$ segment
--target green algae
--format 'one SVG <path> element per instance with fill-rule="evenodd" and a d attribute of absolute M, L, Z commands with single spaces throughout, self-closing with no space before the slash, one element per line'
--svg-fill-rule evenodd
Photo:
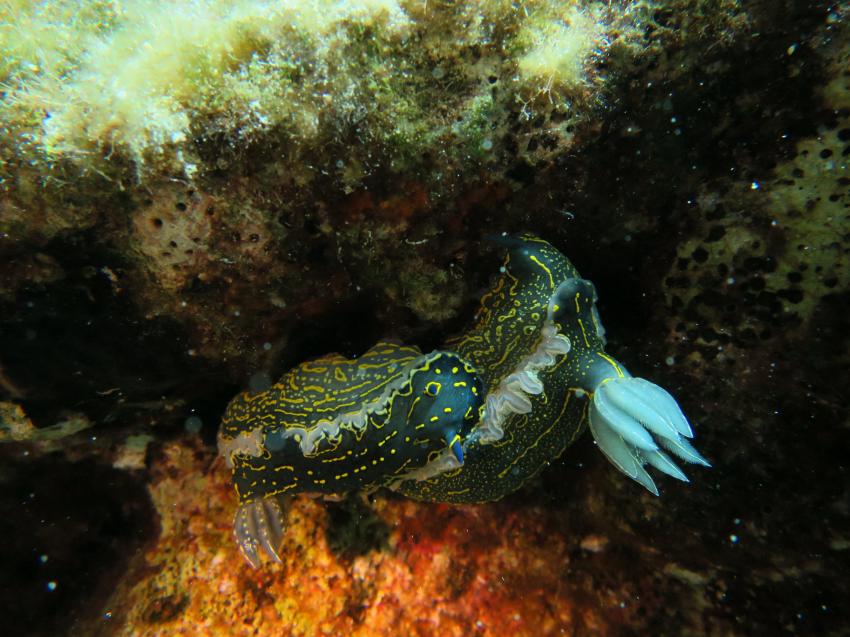
<path fill-rule="evenodd" d="M 49 170 L 54 161 L 70 161 L 84 172 L 98 170 L 110 175 L 130 163 L 140 176 L 172 172 L 190 177 L 198 170 L 210 170 L 197 151 L 212 139 L 243 146 L 284 138 L 290 147 L 313 148 L 351 135 L 385 153 L 391 165 L 401 168 L 432 145 L 435 136 L 448 129 L 463 149 L 481 147 L 483 120 L 493 115 L 481 110 L 489 88 L 474 66 L 485 53 L 503 76 L 517 73 L 509 99 L 550 86 L 585 86 L 592 55 L 600 49 L 603 32 L 610 27 L 591 3 L 528 2 L 519 12 L 500 2 L 476 2 L 459 8 L 437 2 L 429 7 L 386 0 L 363 0 L 341 3 L 313 0 L 272 3 L 242 0 L 160 3 L 139 0 L 122 4 L 54 2 L 6 9 L 8 23 L 0 38 L 4 62 L 0 70 L 7 96 L 0 114 L 6 125 L 3 143 Z M 450 82 L 455 98 L 442 91 Z"/>

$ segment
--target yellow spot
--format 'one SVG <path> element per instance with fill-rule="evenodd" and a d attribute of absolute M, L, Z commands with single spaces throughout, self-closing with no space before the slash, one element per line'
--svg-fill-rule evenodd
<path fill-rule="evenodd" d="M 450 407 L 445 407 L 444 409 L 444 413 L 450 413 L 452 412 L 452 408 Z"/>
<path fill-rule="evenodd" d="M 430 418 L 430 422 L 437 422 L 439 419 L 439 417 L 435 415 Z"/>

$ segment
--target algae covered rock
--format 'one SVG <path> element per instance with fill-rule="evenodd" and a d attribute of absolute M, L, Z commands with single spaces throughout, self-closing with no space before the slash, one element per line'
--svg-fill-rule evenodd
<path fill-rule="evenodd" d="M 173 319 L 190 334 L 191 350 L 210 358 L 228 358 L 244 368 L 262 364 L 263 353 L 245 353 L 285 338 L 296 322 L 291 319 L 328 312 L 322 298 L 399 307 L 425 321 L 452 319 L 470 291 L 460 263 L 478 210 L 502 202 L 509 191 L 488 183 L 527 184 L 533 170 L 568 151 L 597 128 L 607 89 L 603 66 L 610 50 L 634 48 L 646 9 L 587 3 L 529 2 L 520 10 L 504 2 L 428 3 L 369 0 L 340 3 L 315 0 L 274 3 L 243 1 L 157 3 L 140 1 L 119 5 L 95 2 L 12 3 L 3 8 L 9 26 L 0 37 L 5 98 L 0 107 L 1 251 L 22 258 L 31 249 L 88 231 L 83 243 L 106 253 L 116 292 L 130 299 L 144 316 Z M 472 209 L 458 200 L 483 183 Z M 406 323 L 406 315 L 390 311 L 386 319 Z"/>
<path fill-rule="evenodd" d="M 5 532 L 15 567 L 7 572 L 7 615 L 31 634 L 318 633 L 409 634 L 841 634 L 847 624 L 846 404 L 848 369 L 848 11 L 842 3 L 743 0 L 454 2 L 393 0 L 253 0 L 20 2 L 0 7 L 0 456 Z M 674 393 L 699 432 L 700 448 L 712 462 L 711 479 L 667 490 L 661 503 L 612 474 L 588 442 L 551 463 L 516 496 L 480 508 L 419 504 L 379 494 L 347 516 L 300 497 L 292 505 L 282 565 L 257 574 L 243 567 L 230 535 L 233 511 L 224 468 L 215 464 L 214 432 L 229 398 L 327 352 L 356 355 L 387 338 L 431 349 L 464 331 L 499 265 L 486 235 L 533 232 L 565 254 L 598 289 L 611 352 Z M 361 516 L 380 540 L 337 542 Z"/>

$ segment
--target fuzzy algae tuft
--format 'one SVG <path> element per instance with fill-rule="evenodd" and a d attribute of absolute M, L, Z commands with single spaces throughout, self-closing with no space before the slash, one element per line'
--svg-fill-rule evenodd
<path fill-rule="evenodd" d="M 139 164 L 172 153 L 177 158 L 197 119 L 207 115 L 229 115 L 231 125 L 253 130 L 295 119 L 299 130 L 312 128 L 316 104 L 303 103 L 309 94 L 292 95 L 302 65 L 311 61 L 298 55 L 300 47 L 311 46 L 321 65 L 324 46 L 330 47 L 342 24 L 364 26 L 379 22 L 386 33 L 399 33 L 409 22 L 395 2 L 380 0 L 363 0 L 343 3 L 315 2 L 186 2 L 165 4 L 143 1 L 129 2 L 102 21 L 62 21 L 71 3 L 58 3 L 53 12 L 36 8 L 21 13 L 16 33 L 34 25 L 51 47 L 58 47 L 50 38 L 64 38 L 71 29 L 76 46 L 63 57 L 57 49 L 44 73 L 37 59 L 41 52 L 33 43 L 32 50 L 20 50 L 17 83 L 12 98 L 20 112 L 47 110 L 37 135 L 47 157 L 63 155 L 78 156 L 97 150 L 122 150 Z M 183 170 L 191 174 L 193 165 L 184 161 Z M 50 27 L 58 16 L 60 26 Z M 268 79 L 275 75 L 277 87 Z M 325 43 L 309 41 L 326 38 Z"/>
<path fill-rule="evenodd" d="M 266 2 L 255 0 L 204 0 L 166 4 L 141 0 L 123 3 L 58 1 L 48 3 L 7 5 L 0 40 L 3 57 L 0 73 L 6 95 L 0 114 L 5 124 L 3 144 L 48 168 L 63 159 L 83 169 L 115 173 L 118 157 L 136 167 L 137 177 L 159 172 L 191 175 L 217 166 L 204 166 L 204 148 L 223 138 L 227 146 L 244 148 L 254 142 L 284 139 L 291 150 L 339 140 L 354 128 L 363 143 L 375 143 L 396 162 L 423 153 L 439 139 L 478 149 L 484 140 L 481 127 L 450 123 L 478 121 L 483 103 L 493 99 L 487 78 L 505 78 L 510 87 L 501 93 L 500 102 L 524 101 L 546 86 L 573 90 L 585 86 L 594 51 L 598 51 L 614 20 L 594 3 L 528 2 L 519 11 L 502 2 L 473 2 L 459 7 L 384 0 Z M 442 88 L 450 82 L 459 98 L 447 104 Z"/>
<path fill-rule="evenodd" d="M 556 12 L 547 19 L 524 28 L 520 38 L 528 43 L 526 51 L 518 60 L 518 69 L 522 78 L 527 81 L 543 80 L 547 91 L 557 88 L 575 89 L 583 86 L 587 81 L 587 67 L 592 56 L 601 51 L 605 43 L 604 23 L 601 19 L 602 5 L 592 5 L 585 10 L 575 6 Z"/>

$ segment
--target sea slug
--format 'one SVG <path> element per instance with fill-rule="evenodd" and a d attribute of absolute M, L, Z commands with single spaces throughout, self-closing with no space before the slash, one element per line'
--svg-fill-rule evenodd
<path fill-rule="evenodd" d="M 566 449 L 588 426 L 599 448 L 616 467 L 656 495 L 658 491 L 645 465 L 683 481 L 688 480 L 667 452 L 685 462 L 711 466 L 688 441 L 694 433 L 673 396 L 649 381 L 631 376 L 622 364 L 605 352 L 605 335 L 597 310 L 594 284 L 581 278 L 569 260 L 549 243 L 534 236 L 500 236 L 496 240 L 507 248 L 507 257 L 490 291 L 483 297 L 473 327 L 441 349 L 424 355 L 417 348 L 383 341 L 355 360 L 333 354 L 296 366 L 267 391 L 241 393 L 228 405 L 219 434 L 219 450 L 232 468 L 234 485 L 240 502 L 234 528 L 239 546 L 251 565 L 258 566 L 260 551 L 279 561 L 278 548 L 284 529 L 284 495 L 302 492 L 331 496 L 386 486 L 414 498 L 442 502 L 479 502 L 496 500 L 513 491 Z"/>

